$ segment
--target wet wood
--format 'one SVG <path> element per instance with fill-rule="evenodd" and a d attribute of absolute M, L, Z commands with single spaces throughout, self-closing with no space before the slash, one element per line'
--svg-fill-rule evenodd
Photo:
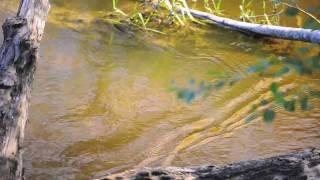
<path fill-rule="evenodd" d="M 0 179 L 4 179 L 8 180 L 13 179 L 22 179 L 23 177 L 22 158 L 21 143 L 24 137 L 24 131 L 28 116 L 28 104 L 30 97 L 31 86 L 38 56 L 40 41 L 42 37 L 48 12 L 50 7 L 49 0 L 21 0 L 19 8 L 16 17 L 11 17 L 7 19 L 3 25 L 4 40 L 0 52 Z"/>
<path fill-rule="evenodd" d="M 208 166 L 184 168 L 173 167 L 155 168 L 146 168 L 138 170 L 133 170 L 118 174 L 110 175 L 100 178 L 101 180 L 122 179 L 134 179 L 138 180 L 157 179 L 177 179 L 182 180 L 186 179 L 221 180 L 235 179 L 238 180 L 283 180 L 287 179 L 298 180 L 306 180 L 308 179 L 313 180 L 320 179 L 320 149 L 311 149 L 286 155 L 257 160 L 245 161 L 224 166 Z"/>
<path fill-rule="evenodd" d="M 210 22 L 219 26 L 243 33 L 249 35 L 274 38 L 290 40 L 301 41 L 315 43 L 320 44 L 320 30 L 316 30 L 300 28 L 286 27 L 283 26 L 267 25 L 258 24 L 234 20 L 232 19 L 219 16 L 209 13 L 201 11 L 188 8 L 177 7 L 176 11 L 179 13 L 188 14 L 196 18 Z M 159 0 L 155 0 L 153 1 L 143 1 L 147 4 L 151 2 L 151 6 L 155 8 L 159 7 Z M 166 6 L 171 6 L 170 9 L 175 9 L 168 2 Z"/>
<path fill-rule="evenodd" d="M 206 20 L 220 26 L 232 29 L 233 30 L 242 32 L 248 34 L 256 35 L 274 38 L 284 39 L 288 40 L 292 40 L 308 42 L 320 44 L 320 30 L 305 29 L 301 28 L 283 27 L 284 26 L 266 25 L 244 22 L 222 17 L 213 14 L 191 9 L 181 8 L 178 10 L 185 13 L 189 11 L 192 16 L 197 18 Z"/>

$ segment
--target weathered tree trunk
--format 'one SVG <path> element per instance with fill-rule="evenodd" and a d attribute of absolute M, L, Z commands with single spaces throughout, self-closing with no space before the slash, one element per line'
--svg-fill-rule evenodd
<path fill-rule="evenodd" d="M 0 179 L 22 179 L 23 177 L 22 158 L 20 149 L 21 143 L 24 137 L 24 131 L 28 116 L 28 102 L 29 102 L 31 86 L 38 56 L 39 46 L 43 33 L 48 12 L 50 7 L 49 0 L 21 0 L 19 9 L 16 17 L 8 18 L 3 25 L 4 41 L 0 51 Z"/>
<path fill-rule="evenodd" d="M 101 180 L 116 179 L 132 179 L 137 180 L 160 179 L 166 180 L 175 179 L 183 180 L 187 179 L 220 180 L 293 180 L 313 180 L 320 179 L 320 149 L 313 149 L 286 155 L 258 160 L 245 161 L 225 166 L 209 166 L 185 168 L 170 167 L 160 168 L 147 168 L 140 170 L 127 171 L 123 173 L 108 176 L 101 178 Z"/>

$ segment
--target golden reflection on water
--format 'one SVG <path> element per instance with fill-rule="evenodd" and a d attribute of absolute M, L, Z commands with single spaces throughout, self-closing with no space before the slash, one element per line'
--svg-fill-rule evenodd
<path fill-rule="evenodd" d="M 111 9 L 111 5 L 101 0 L 90 1 L 90 8 L 87 1 L 75 0 L 69 1 L 55 0 L 42 45 L 41 59 L 36 75 L 30 113 L 30 122 L 27 130 L 25 160 L 27 179 L 86 179 L 108 173 L 146 166 L 175 165 L 179 166 L 208 164 L 223 164 L 243 160 L 264 157 L 317 145 L 320 141 L 319 131 L 320 125 L 320 103 L 315 101 L 313 110 L 309 112 L 286 113 L 277 108 L 277 120 L 271 124 L 266 124 L 259 120 L 248 123 L 244 122 L 250 112 L 252 105 L 264 99 L 273 99 L 268 89 L 273 80 L 256 76 L 247 77 L 245 70 L 258 59 L 269 56 L 276 46 L 281 51 L 287 51 L 288 42 L 280 42 L 270 46 L 247 37 L 212 26 L 186 31 L 181 30 L 174 35 L 163 36 L 159 35 L 129 34 L 121 32 L 112 26 L 96 21 L 96 17 L 101 17 L 102 10 Z M 240 84 L 217 91 L 213 91 L 207 98 L 199 98 L 191 104 L 186 104 L 176 98 L 175 94 L 169 91 L 173 79 L 180 85 L 185 85 L 191 79 L 208 82 L 218 79 L 222 75 L 231 76 L 238 73 L 245 78 Z M 291 91 L 306 82 L 317 87 L 317 78 L 300 77 L 292 75 L 277 80 L 283 89 Z M 225 6 L 234 18 L 239 7 L 234 5 L 237 1 L 227 1 Z M 3 1 L 0 5 L 8 7 L 9 11 L 0 13 L 2 19 L 14 8 Z M 123 8 L 132 6 L 133 1 L 121 4 Z M 289 20 L 283 24 L 297 22 Z"/>

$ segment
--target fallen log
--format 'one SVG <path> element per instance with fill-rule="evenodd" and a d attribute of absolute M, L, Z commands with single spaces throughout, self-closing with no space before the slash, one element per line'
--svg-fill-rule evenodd
<path fill-rule="evenodd" d="M 23 179 L 23 176 L 21 144 L 24 137 L 24 131 L 28 116 L 28 104 L 30 96 L 31 86 L 38 56 L 39 47 L 45 26 L 45 23 L 48 13 L 50 7 L 49 0 L 21 0 L 17 15 L 18 16 L 8 18 L 3 25 L 4 40 L 0 52 L 0 179 L 10 180 L 13 179 Z"/>
<path fill-rule="evenodd" d="M 308 180 L 306 179 L 314 180 L 320 178 L 320 149 L 312 149 L 281 156 L 258 160 L 245 161 L 223 166 L 208 166 L 184 168 L 173 167 L 153 168 L 146 168 L 138 170 L 133 170 L 122 173 L 106 176 L 98 179 L 102 180 L 125 179 L 139 180 L 156 179 L 164 179 L 168 180 L 172 179 L 179 180 L 189 179 L 218 180 L 226 180 L 230 179 L 243 180 L 269 180 L 273 179 L 282 180 L 286 179 L 303 180 Z"/>
<path fill-rule="evenodd" d="M 264 37 L 292 40 L 308 42 L 320 44 L 320 30 L 314 30 L 310 29 L 298 28 L 280 26 L 272 25 L 268 25 L 239 21 L 219 16 L 209 13 L 201 11 L 188 8 L 180 7 L 175 7 L 175 10 L 169 2 L 165 4 L 173 11 L 184 14 L 188 14 L 195 18 L 208 21 L 221 27 L 227 28 L 236 31 L 244 33 L 244 34 L 253 35 Z M 159 6 L 159 0 L 151 1 L 151 4 L 156 10 Z M 144 2 L 149 2 L 148 0 Z"/>
<path fill-rule="evenodd" d="M 196 10 L 183 8 L 179 8 L 178 11 L 186 13 L 188 12 L 194 17 L 201 19 L 206 20 L 220 26 L 232 29 L 232 30 L 242 32 L 244 33 L 268 37 L 275 38 L 290 40 L 294 40 L 315 43 L 320 44 L 320 30 L 316 30 L 300 28 L 287 27 L 271 25 L 267 25 L 252 23 L 244 22 L 231 19 L 218 16 L 208 13 Z"/>

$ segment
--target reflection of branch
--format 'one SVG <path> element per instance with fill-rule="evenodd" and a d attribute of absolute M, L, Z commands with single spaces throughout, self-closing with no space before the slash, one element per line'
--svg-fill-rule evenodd
<path fill-rule="evenodd" d="M 312 14 L 304 10 L 297 5 L 293 5 L 288 3 L 283 2 L 279 2 L 282 4 L 289 7 L 296 9 L 301 12 L 310 17 L 318 23 L 320 24 L 320 20 Z"/>

